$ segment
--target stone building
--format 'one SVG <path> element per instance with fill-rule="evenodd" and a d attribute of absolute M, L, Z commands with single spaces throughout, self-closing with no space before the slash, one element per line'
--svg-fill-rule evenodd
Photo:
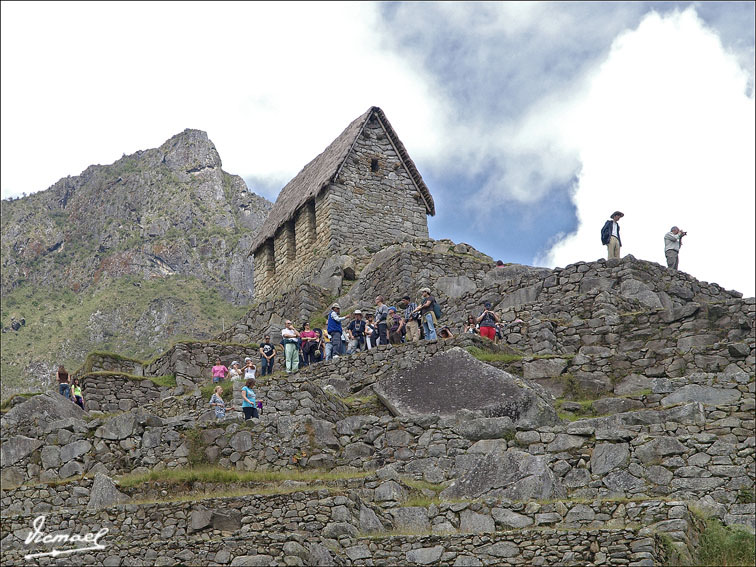
<path fill-rule="evenodd" d="M 382 110 L 377 107 L 372 107 L 353 122 L 318 156 L 282 189 L 269 215 L 253 243 L 250 253 L 254 255 L 255 295 L 258 300 L 274 293 L 285 291 L 302 278 L 318 259 L 341 254 L 348 249 L 365 242 L 376 245 L 428 237 L 427 216 L 436 214 L 433 199 L 419 172 Z"/>

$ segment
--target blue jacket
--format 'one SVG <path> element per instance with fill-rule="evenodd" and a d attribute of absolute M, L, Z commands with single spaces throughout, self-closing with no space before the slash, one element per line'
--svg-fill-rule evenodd
<path fill-rule="evenodd" d="M 343 330 L 341 322 L 347 317 L 340 317 L 333 309 L 330 313 L 328 318 L 327 331 L 330 334 L 337 332 L 343 334 Z"/>

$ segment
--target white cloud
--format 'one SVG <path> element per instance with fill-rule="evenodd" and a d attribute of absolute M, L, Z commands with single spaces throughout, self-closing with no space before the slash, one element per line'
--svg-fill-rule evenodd
<path fill-rule="evenodd" d="M 601 226 L 611 212 L 619 208 L 626 215 L 622 221 L 623 253 L 664 264 L 663 236 L 674 223 L 689 232 L 680 254 L 680 268 L 698 278 L 754 295 L 754 258 L 755 126 L 754 97 L 747 95 L 749 74 L 737 64 L 737 59 L 723 49 L 718 37 L 703 25 L 693 9 L 663 17 L 651 12 L 636 29 L 617 38 L 607 59 L 590 80 L 586 97 L 565 112 L 575 127 L 569 134 L 579 151 L 582 167 L 573 197 L 580 221 L 577 232 L 555 245 L 543 259 L 548 266 L 561 265 L 598 258 L 606 252 L 598 237 Z"/>
<path fill-rule="evenodd" d="M 323 149 L 354 119 L 374 104 L 383 107 L 410 149 L 424 153 L 440 136 L 433 116 L 439 99 L 429 77 L 396 54 L 383 48 L 378 6 L 371 3 L 149 3 L 2 3 L 2 196 L 45 189 L 64 175 L 76 175 L 92 163 L 112 163 L 123 154 L 154 147 L 186 128 L 204 129 L 215 143 L 227 171 L 247 177 L 286 182 Z"/>

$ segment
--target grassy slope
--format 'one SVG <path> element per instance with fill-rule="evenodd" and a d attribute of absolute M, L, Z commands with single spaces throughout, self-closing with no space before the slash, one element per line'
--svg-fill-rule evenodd
<path fill-rule="evenodd" d="M 74 370 L 83 363 L 86 354 L 93 350 L 104 350 L 144 359 L 164 351 L 173 341 L 194 338 L 210 338 L 221 332 L 223 320 L 228 325 L 240 318 L 248 309 L 225 302 L 218 293 L 195 278 L 180 276 L 149 280 L 128 276 L 102 283 L 94 290 L 76 294 L 69 290 L 54 291 L 23 285 L 9 293 L 2 300 L 2 321 L 7 322 L 15 314 L 22 313 L 27 323 L 17 332 L 10 331 L 2 334 L 1 373 L 2 398 L 19 391 L 39 390 L 48 385 L 53 377 L 50 372 L 54 365 L 63 364 L 70 370 Z M 166 302 L 170 304 L 169 315 L 163 318 L 159 335 L 151 338 L 147 332 L 134 336 L 133 330 L 145 312 L 157 309 Z M 118 322 L 115 329 L 111 323 L 98 341 L 91 331 L 90 318 L 96 315 Z M 29 375 L 22 370 L 32 360 L 40 370 L 37 375 Z M 118 324 L 130 332 L 118 333 Z"/>

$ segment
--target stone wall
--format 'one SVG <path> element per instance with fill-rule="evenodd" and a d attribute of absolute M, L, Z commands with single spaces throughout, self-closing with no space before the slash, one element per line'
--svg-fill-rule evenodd
<path fill-rule="evenodd" d="M 89 354 L 84 364 L 73 375 L 79 377 L 86 373 L 102 371 L 109 372 L 121 372 L 135 376 L 144 376 L 144 362 L 115 354 L 94 352 Z"/>
<path fill-rule="evenodd" d="M 120 564 L 120 557 L 136 565 L 131 546 L 140 541 L 140 556 L 148 565 L 162 557 L 189 563 L 213 561 L 236 564 L 298 564 L 319 565 L 336 563 L 409 565 L 426 564 L 461 565 L 490 563 L 512 565 L 581 564 L 626 564 L 658 559 L 658 552 L 653 533 L 663 532 L 684 546 L 690 545 L 688 538 L 690 514 L 685 503 L 661 501 L 509 503 L 460 502 L 418 507 L 366 501 L 364 491 L 327 488 L 298 490 L 286 495 L 251 494 L 216 498 L 203 495 L 192 501 L 116 504 L 103 509 L 89 509 L 92 481 L 84 480 L 80 485 L 50 488 L 22 489 L 3 497 L 3 520 L 1 531 L 4 560 L 11 560 L 23 553 L 44 551 L 44 544 L 32 549 L 21 544 L 36 514 L 45 514 L 45 530 L 49 533 L 70 533 L 70 514 L 76 512 L 76 533 L 96 532 L 106 527 L 110 531 L 100 541 L 107 549 L 83 557 L 91 563 Z M 44 500 L 71 507 L 52 513 Z M 207 547 L 222 536 L 223 548 Z M 136 488 L 123 491 L 139 496 Z"/>
<path fill-rule="evenodd" d="M 112 373 L 90 373 L 82 376 L 81 380 L 82 392 L 87 410 L 94 410 L 106 412 L 127 411 L 133 408 L 159 399 L 168 395 L 172 391 L 171 387 L 159 386 L 148 378 L 140 379 L 134 376 Z"/>

